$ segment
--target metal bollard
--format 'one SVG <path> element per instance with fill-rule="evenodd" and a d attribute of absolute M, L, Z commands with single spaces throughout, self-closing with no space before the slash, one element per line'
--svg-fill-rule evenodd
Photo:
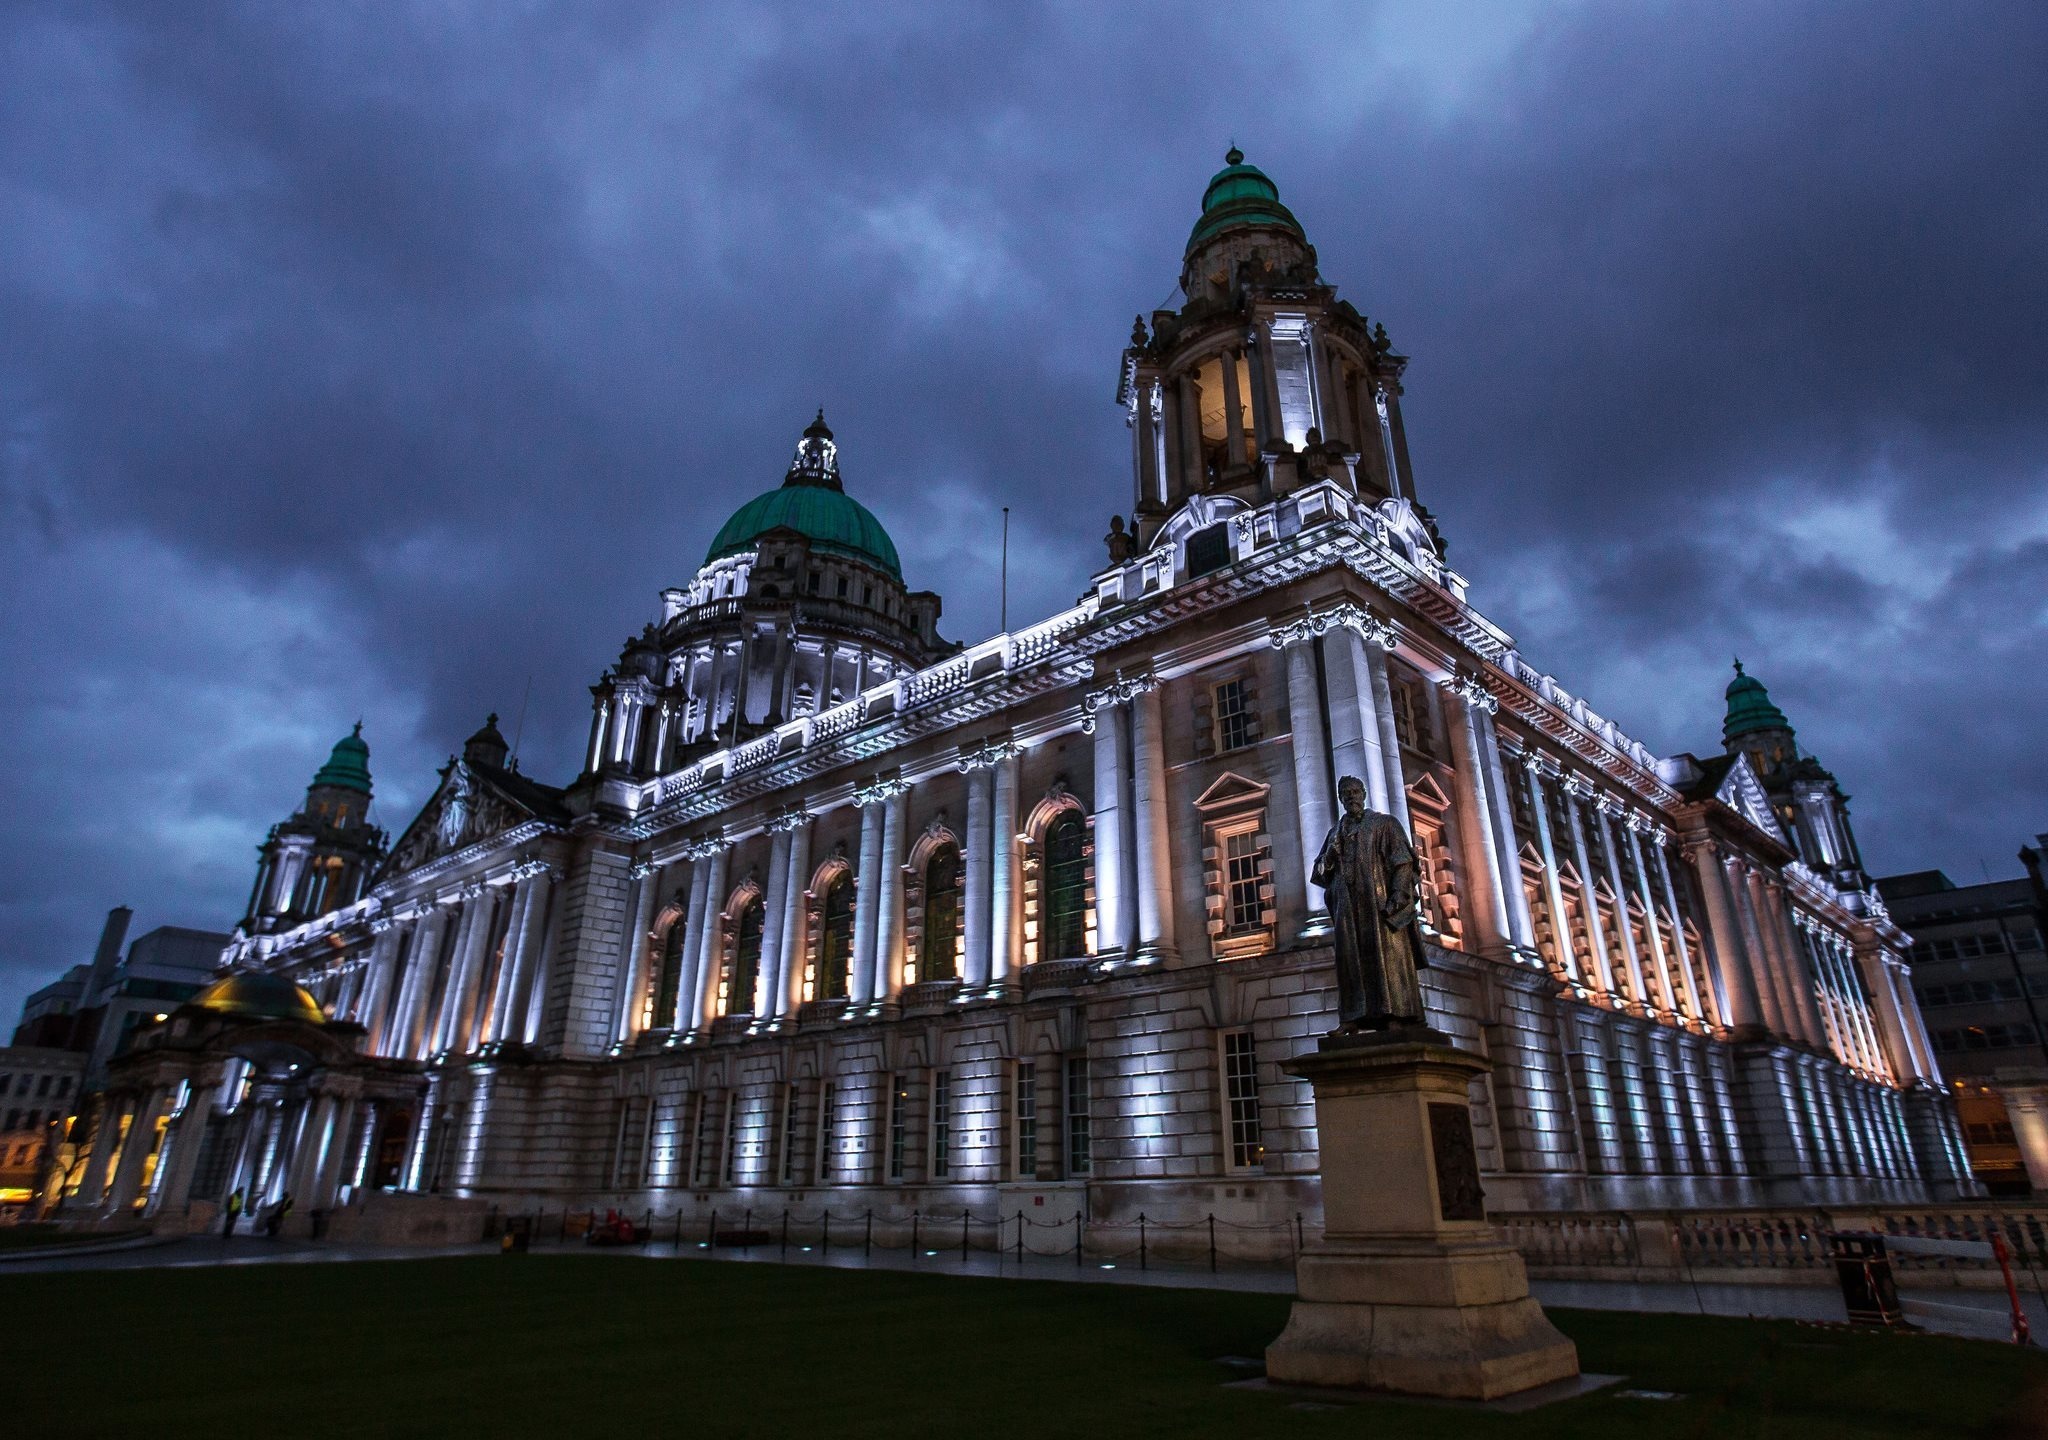
<path fill-rule="evenodd" d="M 1082 1233 L 1083 1215 L 1081 1210 L 1077 1209 L 1074 1222 L 1076 1235 L 1074 1248 L 1075 1262 L 1077 1268 L 1081 1268 L 1083 1264 L 1083 1246 Z"/>
<path fill-rule="evenodd" d="M 717 1208 L 713 1206 L 707 1225 L 707 1235 L 706 1246 L 707 1250 L 715 1247 L 716 1235 Z"/>
<path fill-rule="evenodd" d="M 1025 1250 L 1025 1230 L 1026 1218 L 1021 1212 L 1016 1216 L 1017 1222 L 1016 1255 L 1019 1265 L 1022 1266 Z"/>
<path fill-rule="evenodd" d="M 783 1211 L 781 1225 L 780 1246 L 781 1254 L 786 1257 L 789 1244 L 789 1230 L 790 1214 L 789 1209 L 786 1205 Z"/>
<path fill-rule="evenodd" d="M 741 1234 L 741 1246 L 743 1254 L 750 1254 L 751 1242 L 751 1209 L 748 1207 L 743 1210 L 743 1220 Z"/>
<path fill-rule="evenodd" d="M 966 1263 L 969 1257 L 969 1211 L 963 1208 L 962 1223 L 961 1258 L 962 1264 Z"/>
<path fill-rule="evenodd" d="M 1146 1230 L 1146 1216 L 1142 1211 L 1138 1218 L 1140 1233 L 1140 1242 L 1139 1251 L 1141 1270 L 1148 1270 Z"/>
<path fill-rule="evenodd" d="M 914 1208 L 912 1222 L 911 1251 L 914 1260 L 920 1244 L 920 1212 Z"/>
<path fill-rule="evenodd" d="M 830 1214 L 829 1205 L 824 1209 L 821 1230 L 821 1252 L 829 1255 L 830 1239 Z"/>
<path fill-rule="evenodd" d="M 1217 1272 L 1216 1220 L 1212 1211 L 1208 1216 L 1209 1267 L 1212 1273 Z"/>
<path fill-rule="evenodd" d="M 863 1246 L 863 1255 L 866 1259 L 871 1256 L 872 1242 L 873 1214 L 871 1206 L 865 1213 L 865 1222 Z"/>

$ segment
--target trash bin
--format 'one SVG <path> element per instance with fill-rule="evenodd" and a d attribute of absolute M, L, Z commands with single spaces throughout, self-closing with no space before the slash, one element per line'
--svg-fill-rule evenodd
<path fill-rule="evenodd" d="M 526 1253 L 530 1247 L 532 1227 L 532 1218 L 525 1216 L 510 1216 L 505 1219 L 501 1240 L 501 1253 Z"/>
<path fill-rule="evenodd" d="M 1904 1316 L 1883 1234 L 1872 1233 L 1838 1233 L 1830 1236 L 1830 1247 L 1850 1322 L 1894 1326 L 1903 1322 Z"/>

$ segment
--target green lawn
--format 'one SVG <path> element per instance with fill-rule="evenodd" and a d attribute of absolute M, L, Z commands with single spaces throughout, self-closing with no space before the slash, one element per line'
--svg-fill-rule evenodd
<path fill-rule="evenodd" d="M 139 1228 L 115 1232 L 86 1232 L 61 1230 L 54 1224 L 38 1222 L 20 1222 L 0 1226 L 0 1250 L 14 1250 L 73 1244 L 101 1245 L 120 1240 L 138 1237 L 149 1232 Z"/>
<path fill-rule="evenodd" d="M 1333 1411 L 1295 1409 L 1278 1397 L 1225 1389 L 1220 1356 L 1259 1354 L 1284 1321 L 1287 1299 L 1260 1295 L 589 1256 L 489 1256 L 445 1260 L 0 1275 L 13 1392 L 8 1431 L 99 1436 L 621 1436 L 1069 1437 L 1496 1436 L 1842 1437 L 2048 1435 L 2048 1371 L 2043 1354 L 1983 1343 L 1716 1319 L 1557 1312 L 1590 1371 L 1627 1373 L 1633 1386 L 1683 1392 L 1668 1403 L 1602 1393 L 1519 1417 L 1380 1401 Z M 154 1348 L 130 1360 L 123 1348 L 140 1340 Z"/>

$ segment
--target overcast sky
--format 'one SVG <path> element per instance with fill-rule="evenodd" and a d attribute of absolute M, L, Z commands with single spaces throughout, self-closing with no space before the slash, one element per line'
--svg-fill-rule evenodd
<path fill-rule="evenodd" d="M 1515 633 L 1524 654 L 1661 752 L 1716 752 L 1729 657 L 1738 652 L 1849 791 L 1870 866 L 2016 874 L 2015 848 L 2048 822 L 2041 712 L 2048 689 L 2048 185 L 2048 6 L 1986 4 L 1342 4 L 1294 7 L 562 4 L 0 4 L 0 799 L 0 1033 L 31 986 L 88 956 L 104 911 L 225 930 L 241 915 L 257 846 L 358 715 L 372 749 L 377 820 L 398 831 L 487 710 L 518 718 L 528 773 L 563 782 L 579 767 L 593 681 L 742 501 L 779 481 L 798 431 L 821 403 L 840 438 L 846 484 L 894 533 L 910 583 L 945 595 L 944 632 L 969 641 L 994 631 L 1000 506 L 1012 506 L 1012 617 L 1063 609 L 1100 564 L 1107 516 L 1130 505 L 1127 439 L 1112 391 L 1131 316 L 1169 303 L 1203 186 L 1233 140 L 1276 180 L 1334 283 L 1412 356 L 1406 408 L 1418 481 L 1482 610 Z"/>

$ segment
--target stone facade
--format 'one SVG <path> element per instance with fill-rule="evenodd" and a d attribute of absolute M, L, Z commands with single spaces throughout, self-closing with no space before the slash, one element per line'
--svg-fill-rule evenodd
<path fill-rule="evenodd" d="M 414 1077 L 419 1100 L 400 1185 L 520 1205 L 594 1204 L 688 1216 L 838 1204 L 890 1214 L 1032 1213 L 1285 1227 L 1316 1212 L 1318 1147 L 1309 1089 L 1281 1068 L 1333 1022 L 1328 915 L 1306 873 L 1346 774 L 1413 830 L 1423 867 L 1429 1022 L 1493 1066 L 1471 1091 L 1489 1203 L 1508 1210 L 1919 1200 L 1969 1189 L 1953 1113 L 1901 976 L 1904 941 L 1838 848 L 1810 864 L 1745 752 L 1659 759 L 1537 668 L 1472 603 L 1414 486 L 1399 410 L 1406 359 L 1317 273 L 1314 252 L 1264 176 L 1237 159 L 1212 183 L 1183 267 L 1188 304 L 1137 325 L 1119 386 L 1132 439 L 1133 512 L 1110 527 L 1107 562 L 1074 609 L 964 648 L 938 639 L 936 598 L 904 591 L 891 548 L 846 506 L 829 429 L 807 430 L 770 532 L 722 542 L 597 685 L 586 772 L 562 789 L 528 781 L 480 731 L 359 900 L 287 929 L 238 936 L 226 963 L 292 977 L 366 1038 L 367 1064 Z M 371 1179 L 344 1164 L 317 1205 Z"/>

